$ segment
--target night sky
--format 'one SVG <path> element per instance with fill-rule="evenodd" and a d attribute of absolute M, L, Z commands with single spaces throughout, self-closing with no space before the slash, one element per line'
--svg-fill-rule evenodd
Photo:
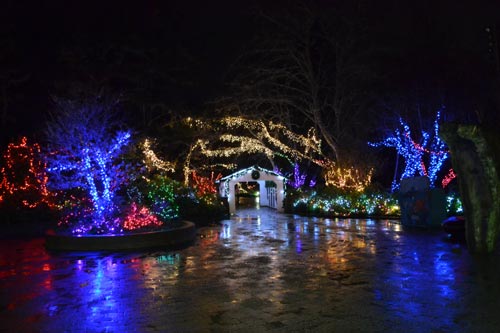
<path fill-rule="evenodd" d="M 265 14 L 276 18 L 285 17 L 295 1 L 121 1 L 87 1 L 69 5 L 68 1 L 11 1 L 5 1 L 0 15 L 0 32 L 1 144 L 23 134 L 40 137 L 42 124 L 53 107 L 52 96 L 72 97 L 79 91 L 104 91 L 123 96 L 128 114 L 133 113 L 137 96 L 152 103 L 159 103 L 178 113 L 198 114 L 207 109 L 210 101 L 229 94 L 228 81 L 237 59 L 255 44 L 255 39 L 266 34 L 259 18 Z M 480 104 L 490 114 L 496 113 L 495 95 L 498 91 L 498 50 L 497 39 L 500 22 L 496 6 L 458 4 L 454 1 L 348 1 L 307 1 L 325 17 L 329 15 L 365 26 L 365 38 L 371 41 L 369 59 L 378 74 L 373 86 L 383 90 L 379 95 L 396 94 L 403 95 L 412 90 L 422 91 L 419 96 L 426 103 L 437 105 L 439 98 L 444 98 L 448 109 L 447 118 L 475 121 L 469 112 Z"/>

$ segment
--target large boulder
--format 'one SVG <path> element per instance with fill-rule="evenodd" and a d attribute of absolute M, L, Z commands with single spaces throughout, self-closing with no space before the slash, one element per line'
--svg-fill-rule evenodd
<path fill-rule="evenodd" d="M 475 125 L 453 124 L 444 124 L 441 128 L 441 136 L 448 146 L 450 150 L 453 167 L 458 176 L 459 188 L 466 220 L 466 235 L 467 245 L 471 253 L 492 253 L 497 245 L 500 228 L 500 142 L 498 134 L 493 130 Z"/>

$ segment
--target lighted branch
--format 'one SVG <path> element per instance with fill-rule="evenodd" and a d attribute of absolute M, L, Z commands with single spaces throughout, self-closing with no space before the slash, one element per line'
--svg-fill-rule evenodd
<path fill-rule="evenodd" d="M 320 165 L 328 160 L 321 153 L 321 140 L 317 138 L 314 129 L 310 129 L 305 136 L 291 131 L 284 126 L 271 121 L 267 122 L 241 117 L 225 117 L 220 119 L 209 121 L 204 121 L 187 117 L 183 122 L 197 131 L 202 129 L 206 132 L 217 133 L 210 136 L 210 139 L 200 138 L 191 145 L 184 164 L 184 178 L 186 183 L 191 172 L 197 169 L 193 164 L 195 156 L 204 157 L 202 164 L 207 165 L 207 158 L 212 161 L 211 165 L 221 165 L 224 159 L 245 155 L 254 155 L 259 154 L 265 156 L 275 168 L 275 156 L 284 156 L 289 160 L 308 160 Z"/>
<path fill-rule="evenodd" d="M 439 126 L 440 112 L 438 112 L 433 125 L 433 133 L 432 137 L 428 132 L 422 131 L 418 142 L 412 138 L 412 134 L 409 125 L 405 123 L 401 118 L 399 121 L 400 127 L 395 129 L 392 135 L 379 142 L 368 144 L 375 147 L 385 146 L 384 147 L 395 148 L 399 156 L 403 157 L 405 162 L 404 169 L 400 176 L 400 180 L 404 178 L 412 177 L 416 175 L 424 176 L 428 177 L 433 187 L 438 173 L 441 168 L 443 163 L 448 157 L 448 152 L 445 144 L 439 137 Z M 393 180 L 393 191 L 399 187 L 399 183 Z M 426 167 L 424 155 L 429 155 L 429 162 Z"/>
<path fill-rule="evenodd" d="M 326 165 L 324 170 L 325 185 L 349 191 L 361 192 L 365 190 L 371 183 L 373 168 L 366 171 L 352 167 L 340 167 L 334 164 L 330 165 Z"/>
<path fill-rule="evenodd" d="M 143 161 L 148 168 L 149 169 L 156 169 L 171 173 L 175 172 L 175 163 L 170 162 L 168 161 L 164 161 L 157 157 L 156 153 L 152 150 L 151 143 L 150 139 L 145 139 L 141 146 L 142 146 L 142 151 L 144 155 L 144 159 Z"/>

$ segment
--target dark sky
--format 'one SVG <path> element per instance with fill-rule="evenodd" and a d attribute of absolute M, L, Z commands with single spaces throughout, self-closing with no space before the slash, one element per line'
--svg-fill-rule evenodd
<path fill-rule="evenodd" d="M 227 71 L 236 58 L 249 43 L 258 28 L 255 17 L 259 11 L 269 11 L 279 16 L 291 1 L 192 1 L 168 1 L 154 0 L 132 1 L 68 1 L 58 0 L 30 1 L 6 0 L 0 13 L 0 83 L 6 88 L 2 103 L 11 116 L 7 127 L 3 123 L 2 142 L 15 134 L 28 132 L 39 126 L 51 105 L 49 96 L 60 93 L 61 87 L 55 84 L 71 77 L 83 81 L 91 75 L 90 67 L 98 67 L 96 60 L 86 53 L 89 48 L 92 55 L 99 54 L 100 49 L 112 45 L 129 45 L 155 49 L 169 55 L 155 60 L 173 69 L 176 82 L 167 98 L 182 101 L 189 107 L 219 94 Z M 492 22 L 500 23 L 496 6 L 487 6 L 456 1 L 389 1 L 351 1 L 317 0 L 316 5 L 327 10 L 334 8 L 344 11 L 347 18 L 356 11 L 357 6 L 365 7 L 366 21 L 371 27 L 372 36 L 382 47 L 392 51 L 384 56 L 385 66 L 394 72 L 394 80 L 400 80 L 403 87 L 410 76 L 432 76 L 446 68 L 461 68 L 474 67 L 468 54 L 482 54 L 487 52 L 487 40 L 483 30 Z M 105 67 L 117 59 L 101 59 L 103 70 L 114 70 Z M 73 52 L 72 56 L 63 58 L 68 49 Z M 75 60 L 80 54 L 84 59 Z"/>

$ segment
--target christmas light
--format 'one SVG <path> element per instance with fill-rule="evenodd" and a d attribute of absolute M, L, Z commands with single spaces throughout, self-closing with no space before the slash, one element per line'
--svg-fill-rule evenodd
<path fill-rule="evenodd" d="M 293 181 L 288 181 L 288 185 L 289 185 L 294 188 L 297 189 L 301 187 L 305 184 L 306 177 L 306 173 L 301 174 L 300 172 L 298 163 L 294 163 Z"/>
<path fill-rule="evenodd" d="M 452 180 L 456 178 L 457 176 L 454 171 L 455 170 L 451 169 L 447 172 L 449 173 L 445 175 L 442 181 L 442 188 L 446 188 Z"/>
<path fill-rule="evenodd" d="M 159 220 L 156 216 L 151 213 L 147 207 L 143 206 L 139 208 L 135 202 L 132 202 L 129 208 L 128 214 L 125 217 L 122 225 L 125 230 L 135 230 L 147 227 L 155 226 L 156 227 L 160 226 L 164 223 Z"/>
<path fill-rule="evenodd" d="M 145 157 L 143 161 L 148 168 L 149 169 L 156 169 L 171 173 L 175 172 L 175 163 L 169 162 L 164 161 L 157 157 L 157 156 L 151 147 L 151 141 L 146 138 L 142 144 L 142 151 Z"/>
<path fill-rule="evenodd" d="M 339 167 L 334 164 L 331 164 L 325 167 L 324 175 L 325 181 L 326 186 L 332 186 L 339 189 L 360 192 L 364 191 L 371 183 L 371 179 L 373 171 L 373 169 L 371 169 L 366 172 L 360 170 L 353 167 Z"/>
<path fill-rule="evenodd" d="M 0 203 L 9 199 L 19 201 L 24 207 L 31 208 L 35 208 L 41 205 L 45 205 L 50 208 L 55 208 L 54 200 L 54 195 L 47 189 L 48 178 L 46 171 L 46 163 L 42 160 L 40 152 L 40 147 L 37 143 L 29 144 L 27 137 L 22 137 L 19 144 L 11 143 L 8 146 L 4 157 L 5 165 L 0 171 Z"/>
<path fill-rule="evenodd" d="M 223 177 L 220 173 L 214 178 L 214 172 L 211 172 L 211 178 L 207 177 L 199 176 L 194 170 L 192 174 L 193 187 L 196 191 L 198 197 L 202 197 L 209 194 L 217 194 L 217 189 L 215 183 Z"/>
<path fill-rule="evenodd" d="M 175 186 L 175 182 L 166 177 L 161 176 L 157 176 L 152 179 L 148 179 L 147 188 L 146 200 L 153 213 L 161 217 L 163 221 L 173 220 L 179 216 L 179 208 L 176 202 Z"/>
<path fill-rule="evenodd" d="M 226 117 L 210 121 L 204 121 L 188 118 L 184 119 L 185 124 L 196 130 L 210 131 L 214 133 L 212 140 L 197 140 L 192 144 L 185 160 L 183 169 L 185 185 L 187 185 L 189 177 L 197 168 L 192 167 L 192 162 L 197 153 L 211 161 L 215 160 L 218 165 L 233 169 L 235 165 L 224 165 L 218 160 L 243 155 L 263 154 L 275 167 L 274 159 L 278 156 L 283 157 L 289 161 L 309 160 L 318 165 L 327 160 L 321 153 L 321 140 L 317 138 L 315 130 L 311 128 L 306 135 L 300 135 L 289 130 L 284 126 L 271 121 L 267 122 L 241 117 Z M 203 163 L 208 166 L 215 166 L 204 159 Z"/>
<path fill-rule="evenodd" d="M 446 197 L 447 206 L 446 208 L 449 216 L 454 215 L 462 215 L 463 213 L 463 208 L 461 200 L 458 194 L 454 192 L 450 192 Z"/>
<path fill-rule="evenodd" d="M 405 162 L 404 169 L 400 177 L 400 179 L 416 176 L 416 175 L 425 176 L 429 178 L 431 186 L 434 186 L 437 175 L 444 162 L 448 157 L 448 153 L 445 143 L 439 138 L 439 129 L 440 111 L 438 111 L 433 126 L 433 133 L 432 137 L 425 131 L 421 131 L 421 137 L 419 142 L 413 141 L 410 127 L 401 118 L 399 119 L 400 128 L 396 128 L 393 135 L 389 136 L 382 141 L 368 144 L 375 147 L 383 146 L 388 147 L 395 148 L 398 154 L 404 158 Z M 424 153 L 429 155 L 429 163 L 427 167 L 424 162 Z M 393 191 L 399 187 L 399 183 L 394 180 L 392 186 Z"/>
<path fill-rule="evenodd" d="M 389 195 L 381 193 L 369 194 L 352 192 L 344 195 L 340 194 L 333 196 L 323 196 L 314 191 L 308 194 L 305 194 L 300 198 L 293 202 L 294 209 L 300 212 L 302 207 L 305 207 L 308 213 L 330 216 L 375 216 L 379 215 L 394 216 L 398 216 L 400 211 L 397 199 Z"/>
<path fill-rule="evenodd" d="M 50 175 L 49 185 L 56 190 L 69 191 L 82 190 L 89 198 L 92 205 L 92 218 L 85 221 L 88 225 L 80 225 L 74 230 L 80 232 L 109 233 L 115 233 L 119 222 L 115 217 L 117 213 L 116 193 L 130 178 L 128 171 L 129 166 L 121 161 L 120 157 L 131 140 L 131 132 L 120 130 L 113 133 L 111 129 L 115 128 L 116 124 L 112 122 L 104 106 L 98 102 L 79 105 L 72 103 L 65 104 L 66 109 L 57 116 L 53 122 L 49 123 L 47 134 L 50 145 L 47 157 L 48 166 L 47 170 Z"/>

